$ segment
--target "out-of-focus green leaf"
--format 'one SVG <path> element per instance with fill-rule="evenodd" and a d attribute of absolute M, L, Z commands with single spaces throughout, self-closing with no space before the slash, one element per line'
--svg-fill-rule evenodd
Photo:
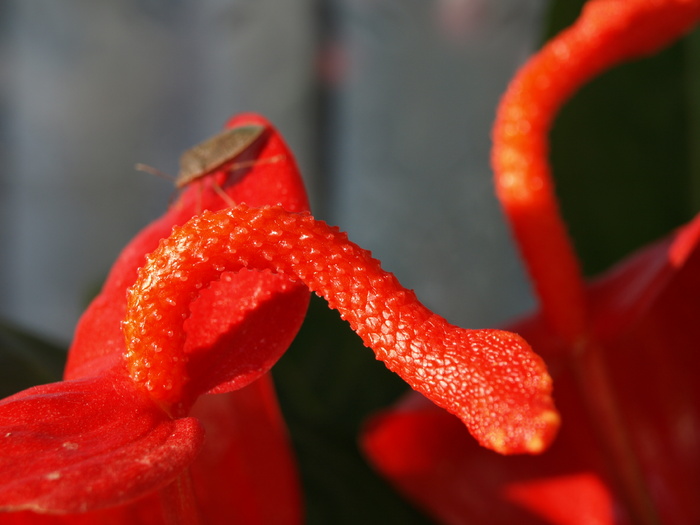
<path fill-rule="evenodd" d="M 690 136 L 693 103 L 697 108 L 700 92 L 688 92 L 688 77 L 699 67 L 692 58 L 689 40 L 685 39 L 655 56 L 619 66 L 599 77 L 583 88 L 562 110 L 552 132 L 551 159 L 564 214 L 588 275 L 598 273 L 633 250 L 664 235 L 692 217 L 698 211 L 693 196 L 692 171 L 693 145 Z M 582 1 L 560 0 L 552 3 L 549 35 L 572 23 L 580 10 Z"/>
<path fill-rule="evenodd" d="M 34 385 L 57 381 L 61 378 L 66 356 L 66 350 L 60 346 L 42 339 L 23 330 L 4 322 L 0 322 L 0 399 Z"/>
<path fill-rule="evenodd" d="M 356 445 L 362 423 L 372 411 L 389 406 L 408 388 L 401 379 L 376 360 L 372 351 L 364 347 L 359 338 L 324 301 L 314 296 L 305 323 L 290 349 L 273 369 L 283 411 L 292 435 L 301 468 L 307 507 L 307 524 L 343 523 L 383 524 L 387 523 L 418 524 L 429 522 L 399 497 L 366 465 Z"/>
<path fill-rule="evenodd" d="M 700 210 L 700 31 L 696 30 L 685 40 L 686 74 L 686 98 L 688 102 L 689 134 L 687 140 L 691 155 L 691 171 L 688 191 L 691 196 L 693 209 Z"/>

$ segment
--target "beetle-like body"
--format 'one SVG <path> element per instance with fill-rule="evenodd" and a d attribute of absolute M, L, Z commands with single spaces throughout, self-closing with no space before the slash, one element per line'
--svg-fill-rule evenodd
<path fill-rule="evenodd" d="M 265 131 L 265 127 L 260 125 L 247 125 L 225 130 L 185 151 L 180 158 L 180 169 L 175 181 L 175 186 L 180 189 L 193 181 L 234 160 L 253 144 Z"/>

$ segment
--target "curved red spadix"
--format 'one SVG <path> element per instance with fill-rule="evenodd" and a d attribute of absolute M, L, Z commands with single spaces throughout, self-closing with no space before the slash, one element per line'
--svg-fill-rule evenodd
<path fill-rule="evenodd" d="M 289 213 L 278 207 L 252 209 L 242 205 L 232 209 L 202 214 L 173 232 L 148 259 L 129 295 L 129 314 L 123 325 L 129 346 L 126 356 L 131 377 L 159 402 L 173 403 L 187 387 L 187 355 L 181 350 L 186 335 L 182 329 L 182 319 L 199 290 L 225 272 L 244 269 L 269 270 L 300 280 L 312 290 L 325 297 L 341 314 L 387 366 L 439 405 L 460 416 L 472 433 L 483 445 L 503 453 L 540 452 L 550 443 L 558 426 L 558 418 L 551 399 L 551 382 L 541 359 L 515 334 L 494 330 L 466 330 L 455 327 L 427 309 L 366 251 L 349 242 L 345 235 L 306 214 Z"/>

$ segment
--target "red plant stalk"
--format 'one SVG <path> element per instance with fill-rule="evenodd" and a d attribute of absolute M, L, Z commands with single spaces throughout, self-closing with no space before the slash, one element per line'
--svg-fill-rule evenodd
<path fill-rule="evenodd" d="M 684 34 L 700 20 L 700 0 L 591 0 L 574 25 L 554 38 L 519 71 L 502 100 L 494 129 L 493 161 L 497 192 L 507 214 L 540 301 L 540 313 L 510 327 L 524 336 L 546 360 L 554 380 L 556 401 L 563 418 L 561 434 L 550 449 L 538 458 L 500 458 L 474 447 L 449 417 L 412 395 L 395 410 L 376 416 L 363 436 L 364 447 L 372 462 L 415 502 L 444 523 L 700 523 L 700 459 L 697 454 L 700 431 L 700 392 L 692 373 L 699 365 L 692 327 L 700 312 L 693 297 L 700 292 L 700 216 L 670 237 L 642 251 L 590 285 L 585 283 L 558 209 L 547 158 L 549 129 L 559 107 L 586 81 L 619 62 L 654 52 Z"/>
<path fill-rule="evenodd" d="M 576 256 L 559 213 L 548 161 L 548 132 L 561 105 L 582 85 L 605 70 L 623 61 L 653 53 L 675 40 L 696 25 L 700 9 L 696 0 L 593 0 L 586 4 L 580 17 L 573 26 L 559 34 L 522 68 L 511 82 L 500 104 L 493 132 L 492 160 L 497 194 L 507 215 L 538 295 L 541 308 L 553 331 L 558 333 L 572 346 L 588 332 L 588 315 L 585 295 L 585 286 Z"/>

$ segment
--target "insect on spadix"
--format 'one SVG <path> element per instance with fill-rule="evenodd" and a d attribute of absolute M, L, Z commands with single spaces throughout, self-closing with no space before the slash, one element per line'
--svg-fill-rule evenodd
<path fill-rule="evenodd" d="M 185 151 L 180 158 L 180 169 L 175 181 L 175 186 L 180 189 L 193 181 L 234 160 L 252 145 L 265 131 L 265 127 L 258 125 L 247 125 L 225 130 Z"/>

